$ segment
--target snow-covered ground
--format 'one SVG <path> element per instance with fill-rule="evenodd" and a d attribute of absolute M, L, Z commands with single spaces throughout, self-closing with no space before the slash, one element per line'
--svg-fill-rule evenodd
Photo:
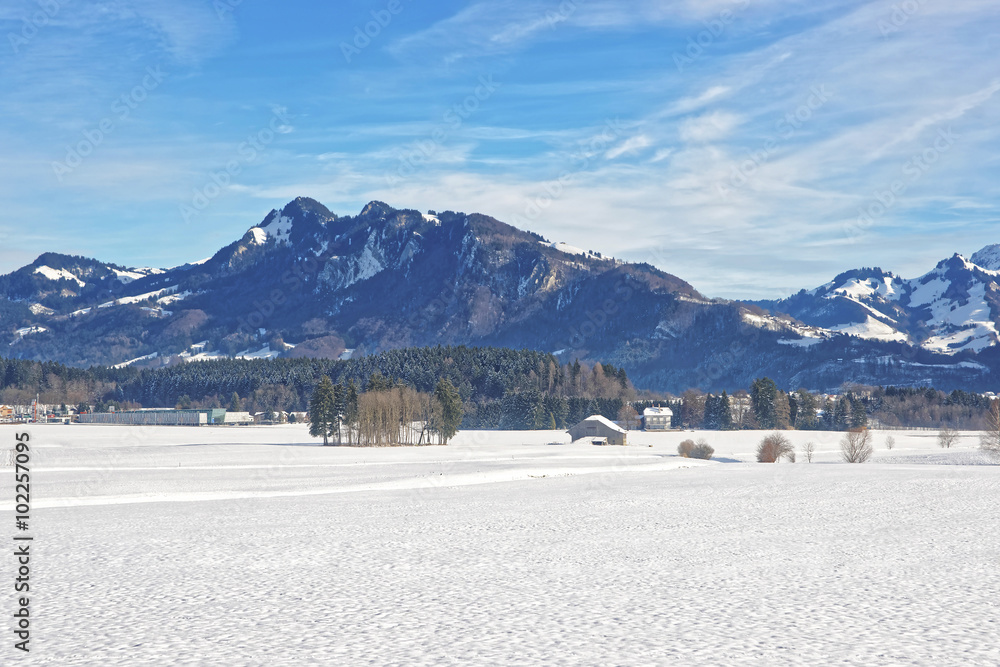
<path fill-rule="evenodd" d="M 788 432 L 799 452 L 797 464 L 752 464 L 759 432 L 632 434 L 627 448 L 571 443 L 562 432 L 463 432 L 448 446 L 372 449 L 319 447 L 302 426 L 214 427 L 32 426 L 32 653 L 23 657 L 6 630 L 0 664 L 101 665 L 486 665 L 1000 665 L 1000 501 L 1000 467 L 978 452 L 975 434 L 964 434 L 953 450 L 940 450 L 933 432 L 876 432 L 876 459 L 862 466 L 837 463 L 839 433 Z M 14 557 L 0 555 L 0 610 L 12 624 Z M 678 459 L 676 445 L 684 438 L 705 438 L 716 448 L 717 461 Z M 6 468 L 1 518 L 13 535 L 13 472 Z M 12 443 L 16 427 L 0 425 L 0 443 Z M 817 444 L 813 464 L 804 463 L 803 444 Z M 897 441 L 893 451 L 884 449 L 887 434 Z"/>

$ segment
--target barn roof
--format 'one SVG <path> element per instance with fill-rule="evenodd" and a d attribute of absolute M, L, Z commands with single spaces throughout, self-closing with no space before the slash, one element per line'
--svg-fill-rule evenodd
<path fill-rule="evenodd" d="M 609 428 L 622 433 L 627 433 L 626 429 L 619 426 L 602 415 L 592 415 L 584 419 L 581 423 L 589 421 L 597 421 Z"/>

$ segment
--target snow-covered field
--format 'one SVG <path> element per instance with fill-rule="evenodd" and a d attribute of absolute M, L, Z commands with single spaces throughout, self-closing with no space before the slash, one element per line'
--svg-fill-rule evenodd
<path fill-rule="evenodd" d="M 32 426 L 32 650 L 28 657 L 13 649 L 13 548 L 0 557 L 0 611 L 6 618 L 0 664 L 101 665 L 660 665 L 1000 665 L 1000 467 L 978 452 L 975 434 L 965 434 L 953 450 L 940 450 L 934 432 L 876 432 L 876 458 L 863 465 L 839 464 L 838 433 L 786 433 L 798 447 L 798 464 L 752 464 L 759 432 L 632 434 L 628 448 L 571 444 L 562 432 L 463 432 L 448 446 L 376 449 L 319 447 L 302 426 L 222 428 L 83 426 Z M 675 445 L 687 437 L 705 437 L 717 450 L 713 462 L 679 459 Z M 2 539 L 13 545 L 13 471 L 3 468 Z M 0 447 L 13 445 L 15 426 L 1 426 Z M 810 440 L 818 447 L 812 464 L 805 463 L 801 445 Z M 892 452 L 884 448 L 886 434 L 897 440 Z"/>

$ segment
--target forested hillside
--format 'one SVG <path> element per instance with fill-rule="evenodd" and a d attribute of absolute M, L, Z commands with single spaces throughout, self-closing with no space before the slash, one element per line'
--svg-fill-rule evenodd
<path fill-rule="evenodd" d="M 625 401 L 634 397 L 634 391 L 624 370 L 610 365 L 559 364 L 555 357 L 538 351 L 440 346 L 394 350 L 350 361 L 299 359 L 204 361 L 151 370 L 99 367 L 83 370 L 52 363 L 0 359 L 0 403 L 26 404 L 38 394 L 42 403 L 74 405 L 85 403 L 100 411 L 111 407 L 231 407 L 234 402 L 241 409 L 252 411 L 305 411 L 315 386 L 325 374 L 336 384 L 351 381 L 364 390 L 373 379 L 409 386 L 421 392 L 432 392 L 440 378 L 448 378 L 457 389 L 465 405 L 466 427 L 541 428 L 560 427 L 597 412 L 614 419 Z"/>

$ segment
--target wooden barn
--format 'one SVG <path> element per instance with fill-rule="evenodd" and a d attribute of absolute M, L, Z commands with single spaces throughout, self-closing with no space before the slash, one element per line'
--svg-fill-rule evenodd
<path fill-rule="evenodd" d="M 601 415 L 591 415 L 568 430 L 573 442 L 582 439 L 590 439 L 594 444 L 627 445 L 627 431 Z"/>

